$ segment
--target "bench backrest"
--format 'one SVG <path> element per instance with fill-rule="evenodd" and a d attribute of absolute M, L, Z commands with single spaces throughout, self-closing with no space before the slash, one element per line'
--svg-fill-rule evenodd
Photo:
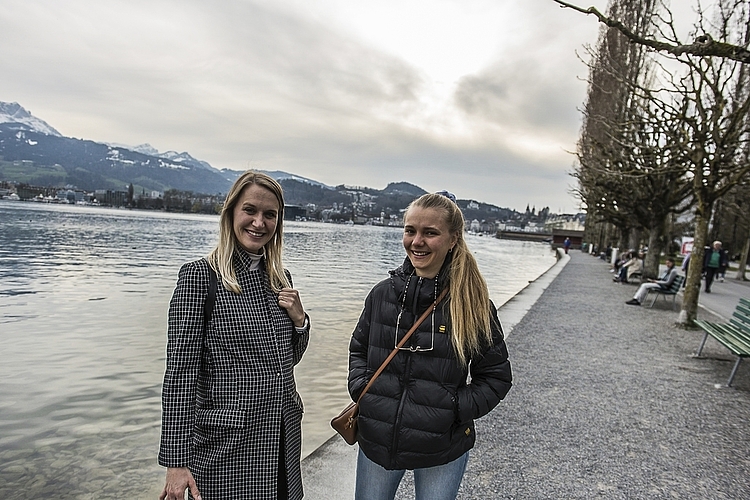
<path fill-rule="evenodd" d="M 742 333 L 750 340 L 750 300 L 742 298 L 740 300 L 729 323 Z"/>
<path fill-rule="evenodd" d="M 665 291 L 670 294 L 675 294 L 679 291 L 683 281 L 684 281 L 684 277 L 681 275 L 677 275 L 672 283 L 669 288 Z"/>

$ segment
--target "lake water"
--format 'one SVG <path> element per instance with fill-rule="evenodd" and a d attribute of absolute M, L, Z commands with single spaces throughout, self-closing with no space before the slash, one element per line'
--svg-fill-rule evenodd
<path fill-rule="evenodd" d="M 58 498 L 93 499 L 120 498 L 157 498 L 162 486 L 164 470 L 156 464 L 160 422 L 160 392 L 166 340 L 166 312 L 180 264 L 207 254 L 216 242 L 218 217 L 0 201 L 0 498 Z M 333 434 L 328 422 L 349 400 L 346 390 L 347 345 L 368 290 L 404 260 L 400 228 L 285 222 L 285 265 L 291 272 L 313 325 L 309 349 L 295 371 L 299 390 L 305 403 L 303 456 L 309 453 Z M 470 235 L 466 236 L 489 286 L 492 299 L 500 306 L 556 262 L 548 244 L 509 241 Z"/>

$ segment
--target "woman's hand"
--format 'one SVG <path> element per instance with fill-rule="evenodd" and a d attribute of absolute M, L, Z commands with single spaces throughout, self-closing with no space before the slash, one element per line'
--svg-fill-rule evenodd
<path fill-rule="evenodd" d="M 185 496 L 185 491 L 188 487 L 194 499 L 201 500 L 201 496 L 196 483 L 188 468 L 167 468 L 165 486 L 158 500 L 183 500 Z"/>
<path fill-rule="evenodd" d="M 305 313 L 297 290 L 290 288 L 283 288 L 278 295 L 278 305 L 286 310 L 295 327 L 303 327 L 305 320 Z"/>

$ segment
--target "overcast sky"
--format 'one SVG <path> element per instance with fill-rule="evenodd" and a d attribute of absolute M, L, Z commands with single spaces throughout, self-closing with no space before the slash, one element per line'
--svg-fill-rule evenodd
<path fill-rule="evenodd" d="M 282 170 L 333 185 L 344 184 L 383 188 L 390 182 L 407 181 L 431 191 L 447 189 L 459 196 L 519 210 L 549 206 L 553 213 L 578 211 L 578 201 L 569 193 L 575 182 L 569 175 L 581 123 L 579 108 L 585 99 L 587 70 L 575 53 L 584 54 L 583 45 L 596 43 L 599 27 L 595 19 L 558 6 L 550 0 L 3 0 L 0 12 L 1 101 L 17 102 L 66 136 L 133 145 L 148 143 L 161 151 L 185 151 L 217 168 Z M 606 8 L 607 1 L 584 0 L 579 5 Z"/>

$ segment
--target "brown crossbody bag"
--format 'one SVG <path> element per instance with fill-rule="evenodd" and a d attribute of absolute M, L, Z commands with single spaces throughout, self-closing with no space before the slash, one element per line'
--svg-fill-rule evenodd
<path fill-rule="evenodd" d="M 445 288 L 433 303 L 432 307 L 427 309 L 417 320 L 381 365 L 371 378 L 361 393 L 357 401 L 351 403 L 337 416 L 331 420 L 331 425 L 344 439 L 350 445 L 356 444 L 358 437 L 358 427 L 357 422 L 359 406 L 359 402 L 388 364 L 392 360 L 422 322 L 435 310 L 437 306 L 447 294 L 449 288 Z"/>

